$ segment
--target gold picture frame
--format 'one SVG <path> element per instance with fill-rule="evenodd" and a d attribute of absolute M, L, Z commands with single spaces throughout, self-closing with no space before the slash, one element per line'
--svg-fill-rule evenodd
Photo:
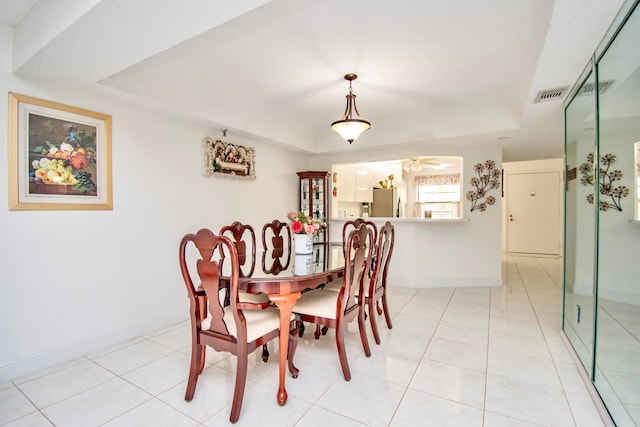
<path fill-rule="evenodd" d="M 9 210 L 112 210 L 111 141 L 112 116 L 80 108 L 9 92 L 8 152 Z"/>

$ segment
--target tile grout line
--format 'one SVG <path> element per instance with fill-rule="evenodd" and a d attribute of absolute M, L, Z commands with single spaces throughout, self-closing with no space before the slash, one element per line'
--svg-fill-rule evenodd
<path fill-rule="evenodd" d="M 419 368 L 426 353 L 435 335 L 437 330 L 441 323 L 445 313 L 450 304 L 454 294 L 457 288 L 454 288 L 450 295 L 446 305 L 443 310 L 434 329 L 432 334 L 429 338 L 426 345 L 424 350 L 414 370 L 405 387 L 401 397 L 398 404 L 394 410 L 388 425 L 391 425 L 394 419 L 401 404 L 405 397 L 411 383 L 416 373 Z M 413 300 L 420 293 L 417 291 L 410 300 L 409 299 L 403 308 L 407 306 L 411 300 Z M 399 311 L 397 314 L 401 312 Z"/>
<path fill-rule="evenodd" d="M 490 338 L 491 330 L 492 314 L 491 316 L 492 310 L 493 294 L 494 292 L 493 287 L 489 287 L 489 312 L 487 328 L 487 345 L 485 365 L 484 382 L 483 402 L 482 411 L 482 426 L 485 427 L 487 408 L 486 410 L 487 398 L 487 389 L 489 368 Z M 503 285 L 504 288 L 504 282 Z"/>
<path fill-rule="evenodd" d="M 551 351 L 547 337 L 544 333 L 540 319 L 538 315 L 538 311 L 533 303 L 532 306 L 537 321 L 543 336 L 546 348 L 550 355 L 554 368 L 559 383 L 573 422 L 576 427 L 578 424 L 574 412 L 574 408 L 572 408 L 567 391 L 559 371 L 556 359 Z M 540 263 L 538 259 L 534 258 L 536 263 L 547 275 L 554 283 L 554 284 L 558 285 L 546 269 Z M 525 290 L 529 297 L 529 291 L 525 283 Z"/>

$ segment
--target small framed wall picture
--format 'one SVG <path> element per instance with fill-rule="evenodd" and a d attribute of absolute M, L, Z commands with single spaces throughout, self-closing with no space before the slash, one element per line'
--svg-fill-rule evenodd
<path fill-rule="evenodd" d="M 252 180 L 256 180 L 255 165 L 255 149 L 252 147 L 247 147 L 242 145 L 227 143 L 220 140 L 214 140 L 208 137 L 204 137 L 203 142 L 205 153 L 205 171 L 207 176 L 219 176 Z"/>

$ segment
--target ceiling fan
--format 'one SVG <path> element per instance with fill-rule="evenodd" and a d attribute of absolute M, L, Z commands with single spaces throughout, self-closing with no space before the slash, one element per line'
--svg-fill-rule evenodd
<path fill-rule="evenodd" d="M 421 170 L 426 167 L 438 170 L 441 170 L 452 165 L 448 163 L 443 163 L 435 159 L 427 159 L 413 158 L 403 162 L 403 169 L 407 172 L 416 172 Z"/>

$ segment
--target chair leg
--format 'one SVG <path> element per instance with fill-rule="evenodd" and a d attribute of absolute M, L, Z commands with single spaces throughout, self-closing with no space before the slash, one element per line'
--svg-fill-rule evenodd
<path fill-rule="evenodd" d="M 297 349 L 298 339 L 297 329 L 294 323 L 290 331 L 288 338 L 288 350 L 287 354 L 288 366 L 290 372 L 293 378 L 297 378 L 299 373 L 299 369 L 294 365 L 293 361 L 296 350 Z"/>
<path fill-rule="evenodd" d="M 198 308 L 200 315 L 200 320 L 202 321 L 206 320 L 208 313 L 207 315 L 208 300 L 206 296 L 198 296 Z M 197 372 L 198 375 L 203 371 L 205 363 L 206 355 L 206 345 L 200 346 L 199 364 Z M 192 344 L 192 360 L 195 349 L 195 344 Z M 196 338 L 191 337 L 194 343 Z M 192 334 L 197 334 L 197 333 L 192 331 Z"/>
<path fill-rule="evenodd" d="M 246 382 L 248 359 L 246 348 L 241 349 L 239 348 L 237 356 L 237 366 L 235 386 L 231 411 L 230 420 L 233 423 L 237 422 L 241 410 Z"/>
<path fill-rule="evenodd" d="M 340 362 L 345 380 L 350 382 L 351 377 L 346 351 L 344 343 L 344 327 L 341 321 L 336 327 L 336 343 Z"/>
<path fill-rule="evenodd" d="M 392 329 L 392 324 L 390 315 L 387 303 L 387 300 L 386 289 L 382 297 L 382 304 L 384 312 L 387 325 L 389 329 Z"/>
<path fill-rule="evenodd" d="M 205 365 L 206 355 L 206 345 L 200 345 L 201 349 L 199 359 L 198 375 L 202 373 L 203 370 Z"/>
<path fill-rule="evenodd" d="M 187 386 L 185 396 L 185 401 L 190 402 L 193 398 L 195 391 L 199 374 L 201 373 L 201 368 L 200 368 L 203 364 L 203 360 L 204 346 L 199 345 L 195 343 L 192 346 L 191 356 L 190 367 Z"/>
<path fill-rule="evenodd" d="M 358 324 L 361 340 L 366 357 L 370 357 L 371 353 L 366 332 L 365 322 L 364 317 L 364 311 L 361 307 L 358 317 Z"/>
<path fill-rule="evenodd" d="M 267 346 L 267 344 L 263 344 L 262 351 L 262 359 L 264 363 L 267 363 L 269 358 L 269 352 Z"/>
<path fill-rule="evenodd" d="M 367 305 L 369 313 L 368 316 L 375 342 L 379 345 L 381 342 L 377 325 L 376 314 L 375 316 L 376 308 L 376 303 L 370 300 Z"/>

